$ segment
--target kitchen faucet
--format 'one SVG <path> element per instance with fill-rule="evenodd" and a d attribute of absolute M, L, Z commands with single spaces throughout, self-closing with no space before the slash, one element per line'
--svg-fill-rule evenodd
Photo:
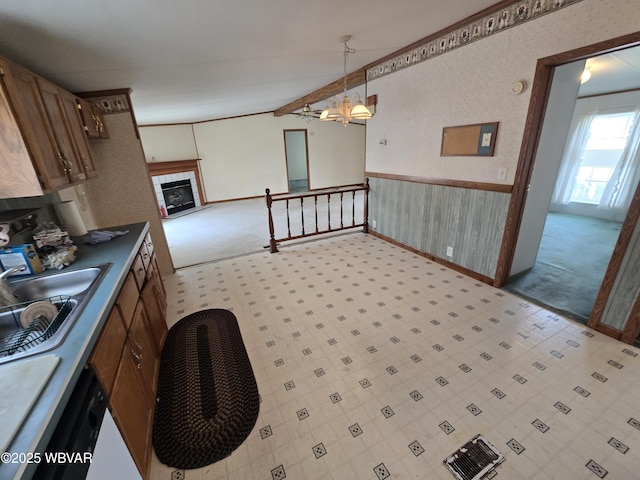
<path fill-rule="evenodd" d="M 14 304 L 19 303 L 18 299 L 14 296 L 12 292 L 8 286 L 6 279 L 11 275 L 18 272 L 23 271 L 27 268 L 23 265 L 10 268 L 1 273 L 0 274 L 0 306 L 6 306 Z"/>

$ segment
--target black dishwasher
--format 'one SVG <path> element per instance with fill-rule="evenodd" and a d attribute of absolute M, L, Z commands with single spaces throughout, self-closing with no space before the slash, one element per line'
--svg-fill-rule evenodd
<path fill-rule="evenodd" d="M 61 417 L 34 476 L 34 480 L 76 480 L 85 479 L 91 462 L 85 460 L 90 460 L 92 456 L 108 401 L 105 393 L 93 369 L 85 369 L 81 374 L 67 405 Z"/>

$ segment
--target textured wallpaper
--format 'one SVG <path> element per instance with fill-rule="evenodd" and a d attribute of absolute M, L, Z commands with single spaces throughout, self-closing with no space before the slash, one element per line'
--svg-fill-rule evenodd
<path fill-rule="evenodd" d="M 141 143 L 136 136 L 131 115 L 127 112 L 104 116 L 111 138 L 107 140 L 92 140 L 91 145 L 98 176 L 87 182 L 87 193 L 97 228 L 108 228 L 120 225 L 148 221 L 160 267 L 164 274 L 174 271 L 160 218 L 159 209 L 148 173 Z"/>
<path fill-rule="evenodd" d="M 377 115 L 368 122 L 366 171 L 434 178 L 442 178 L 497 183 L 512 184 L 523 135 L 536 63 L 541 58 L 636 31 L 640 22 L 640 8 L 635 0 L 584 0 L 515 26 L 372 80 L 368 84 L 368 95 L 378 94 Z M 442 127 L 500 121 L 494 157 L 440 157 Z M 523 79 L 529 86 L 521 95 L 511 94 L 511 83 Z M 499 182 L 497 175 L 499 167 L 507 167 L 507 178 Z"/>

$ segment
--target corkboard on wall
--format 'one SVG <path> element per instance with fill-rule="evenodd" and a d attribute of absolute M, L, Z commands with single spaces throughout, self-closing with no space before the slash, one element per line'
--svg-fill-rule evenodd
<path fill-rule="evenodd" d="M 491 123 L 446 127 L 443 128 L 441 152 L 441 156 L 492 156 L 494 152 L 497 134 L 498 122 Z"/>

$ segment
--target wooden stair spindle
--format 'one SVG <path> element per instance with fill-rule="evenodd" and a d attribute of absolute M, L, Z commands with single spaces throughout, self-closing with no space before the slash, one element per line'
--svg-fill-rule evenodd
<path fill-rule="evenodd" d="M 268 210 L 268 220 L 270 236 L 270 250 L 272 254 L 278 252 L 277 246 L 275 238 L 274 226 L 271 208 L 273 200 L 272 199 L 269 188 L 266 188 L 265 192 L 266 194 L 265 198 Z"/>

